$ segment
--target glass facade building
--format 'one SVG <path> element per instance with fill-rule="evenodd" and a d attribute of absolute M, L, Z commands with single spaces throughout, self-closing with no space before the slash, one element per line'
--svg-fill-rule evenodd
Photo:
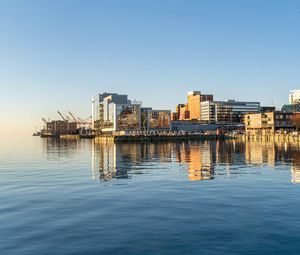
<path fill-rule="evenodd" d="M 260 102 L 244 102 L 232 100 L 228 100 L 226 101 L 207 101 L 201 103 L 201 120 L 209 122 L 226 122 L 239 123 L 243 123 L 244 119 L 244 115 L 247 113 L 256 113 L 260 111 Z"/>
<path fill-rule="evenodd" d="M 134 130 L 140 130 L 140 125 L 141 103 L 133 103 L 129 100 L 127 95 L 120 95 L 116 93 L 103 93 L 96 96 L 92 98 L 92 117 L 93 127 L 96 133 L 107 132 L 121 131 Z"/>

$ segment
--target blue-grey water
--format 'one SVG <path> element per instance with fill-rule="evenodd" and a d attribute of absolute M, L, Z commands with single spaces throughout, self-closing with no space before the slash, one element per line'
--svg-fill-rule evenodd
<path fill-rule="evenodd" d="M 45 139 L 36 137 L 22 138 L 0 138 L 0 254 L 191 254 L 300 254 L 300 148 L 298 143 L 249 142 L 235 141 L 161 143 L 123 143 L 119 144 L 100 142 L 90 140 L 68 141 Z"/>

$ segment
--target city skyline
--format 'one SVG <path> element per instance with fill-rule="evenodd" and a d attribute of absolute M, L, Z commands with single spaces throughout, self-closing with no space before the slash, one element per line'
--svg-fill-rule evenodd
<path fill-rule="evenodd" d="M 42 125 L 40 117 L 58 118 L 56 110 L 66 112 L 70 110 L 83 118 L 91 115 L 90 98 L 96 94 L 107 91 L 130 95 L 131 98 L 143 101 L 143 106 L 152 106 L 158 109 L 169 109 L 173 111 L 177 103 L 186 102 L 186 91 L 199 90 L 204 93 L 214 94 L 216 100 L 234 99 L 239 100 L 259 101 L 263 105 L 274 105 L 279 108 L 288 101 L 288 95 L 290 90 L 299 88 L 300 75 L 298 71 L 300 62 L 299 44 L 300 6 L 299 1 L 244 1 L 206 1 L 119 1 L 42 1 L 0 1 L 0 52 L 1 116 L 5 121 L 5 125 L 1 127 L 0 134 L 32 134 L 34 128 Z"/>

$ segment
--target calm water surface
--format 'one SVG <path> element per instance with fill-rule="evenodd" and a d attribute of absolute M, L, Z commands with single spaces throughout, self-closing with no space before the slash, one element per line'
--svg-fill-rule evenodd
<path fill-rule="evenodd" d="M 32 137 L 26 138 L 0 138 L 0 254 L 300 254 L 300 144 L 231 141 L 223 142 L 158 143 L 130 143 L 114 144 L 89 140 L 73 141 L 62 141 Z"/>

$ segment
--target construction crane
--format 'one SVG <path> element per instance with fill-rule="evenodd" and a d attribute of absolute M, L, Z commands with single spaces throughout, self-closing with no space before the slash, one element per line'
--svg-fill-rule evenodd
<path fill-rule="evenodd" d="M 70 117 L 69 119 L 69 116 L 64 115 L 59 111 L 57 111 L 58 113 L 64 121 L 69 121 Z"/>
<path fill-rule="evenodd" d="M 43 122 L 47 125 L 47 120 L 43 117 L 41 118 Z"/>
<path fill-rule="evenodd" d="M 58 113 L 65 122 L 66 120 L 66 119 L 59 110 L 58 112 L 57 110 Z"/>
<path fill-rule="evenodd" d="M 72 117 L 75 122 L 78 122 L 79 118 L 77 118 L 69 111 L 70 116 Z"/>

